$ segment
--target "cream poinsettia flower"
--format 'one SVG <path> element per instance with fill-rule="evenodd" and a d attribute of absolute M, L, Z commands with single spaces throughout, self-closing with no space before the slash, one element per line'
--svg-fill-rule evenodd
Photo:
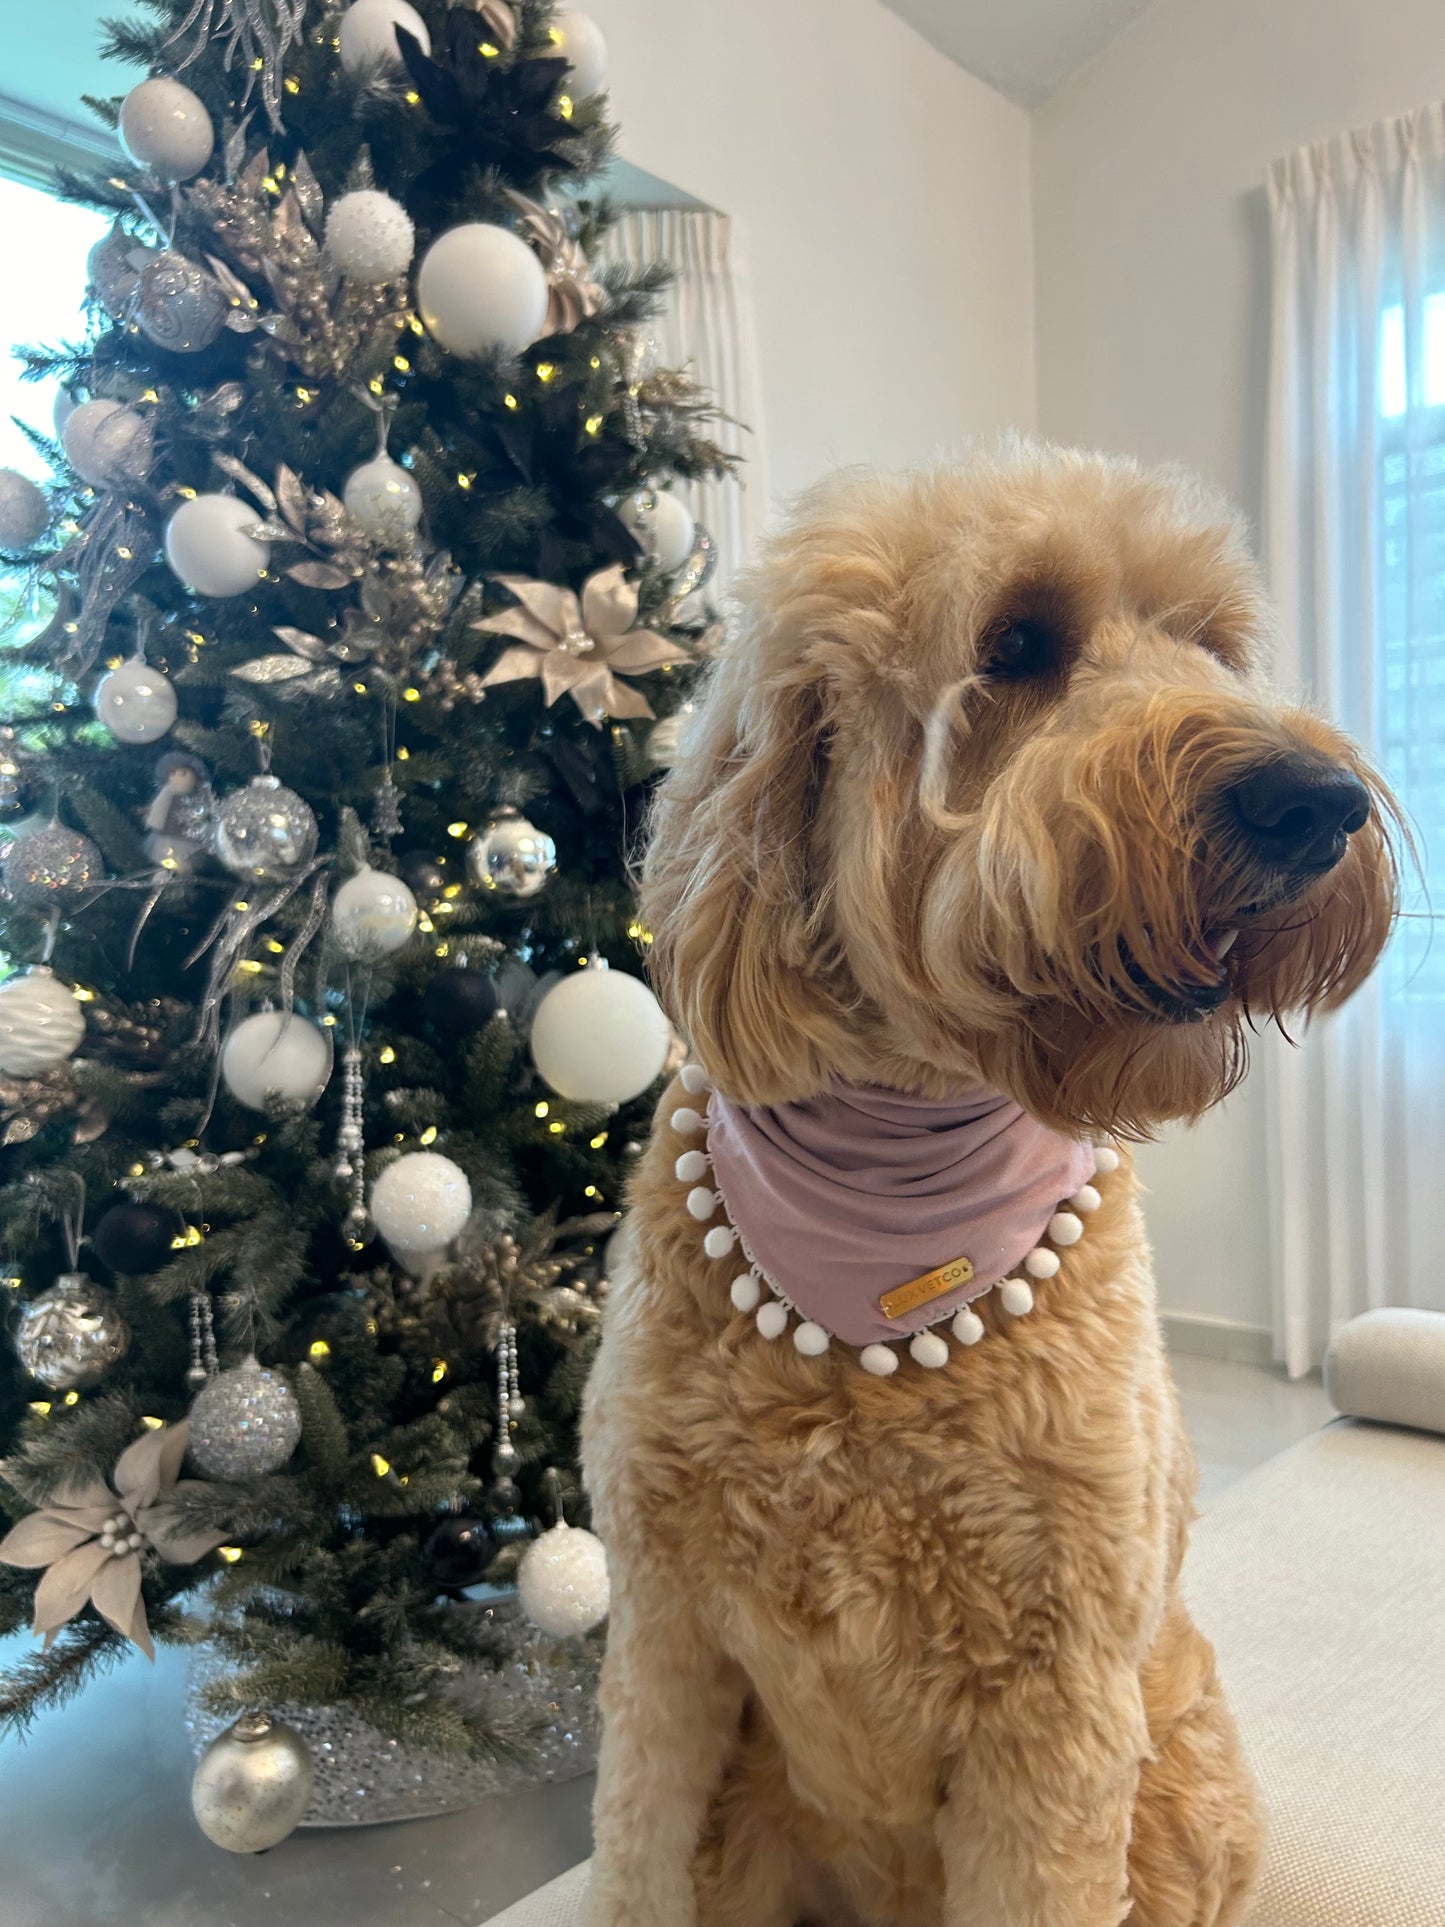
<path fill-rule="evenodd" d="M 154 1651 L 141 1594 L 141 1554 L 151 1548 L 168 1564 L 192 1564 L 225 1540 L 224 1532 L 187 1530 L 182 1516 L 167 1501 L 202 1487 L 201 1482 L 178 1480 L 190 1431 L 186 1422 L 146 1433 L 123 1452 L 112 1474 L 113 1487 L 97 1479 L 66 1494 L 21 1520 L 0 1543 L 0 1562 L 19 1567 L 47 1568 L 34 1596 L 34 1629 L 49 1647 L 59 1629 L 88 1603 L 110 1624 L 153 1659 Z"/>
<path fill-rule="evenodd" d="M 590 576 L 580 598 L 570 590 L 525 577 L 506 575 L 496 578 L 516 598 L 519 605 L 471 625 L 478 631 L 514 638 L 527 646 L 507 649 L 482 679 L 483 687 L 526 678 L 540 679 L 548 706 L 569 693 L 587 720 L 599 728 L 605 716 L 651 718 L 655 713 L 643 694 L 619 679 L 690 660 L 687 650 L 646 629 L 633 628 L 638 612 L 638 590 L 618 564 Z"/>

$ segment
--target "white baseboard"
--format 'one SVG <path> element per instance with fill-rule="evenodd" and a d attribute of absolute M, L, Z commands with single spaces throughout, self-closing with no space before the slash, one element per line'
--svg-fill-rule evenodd
<path fill-rule="evenodd" d="M 1233 1363 L 1267 1367 L 1273 1363 L 1273 1339 L 1270 1330 L 1240 1322 L 1203 1315 L 1165 1311 L 1161 1315 L 1167 1343 L 1171 1351 Z"/>

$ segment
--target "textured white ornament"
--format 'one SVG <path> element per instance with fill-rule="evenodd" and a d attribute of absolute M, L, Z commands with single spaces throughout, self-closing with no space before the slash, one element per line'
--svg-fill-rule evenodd
<path fill-rule="evenodd" d="M 45 532 L 50 520 L 49 500 L 37 484 L 14 470 L 4 469 L 0 471 L 0 547 L 14 552 L 30 549 Z"/>
<path fill-rule="evenodd" d="M 327 255 L 347 280 L 364 285 L 376 285 L 404 278 L 410 266 L 415 248 L 415 226 L 402 204 L 380 190 L 362 189 L 342 195 L 333 203 L 327 217 L 325 235 Z"/>
<path fill-rule="evenodd" d="M 583 1634 L 601 1623 L 610 1608 L 610 1582 L 605 1551 L 601 1541 L 588 1531 L 559 1523 L 531 1544 L 521 1560 L 517 1576 L 518 1600 L 527 1618 L 543 1632 L 559 1637 Z"/>
<path fill-rule="evenodd" d="M 294 1012 L 263 1011 L 244 1019 L 228 1037 L 221 1055 L 222 1080 L 233 1096 L 248 1108 L 264 1112 L 269 1099 L 312 1106 L 323 1092 L 331 1074 L 332 1054 L 328 1036 L 312 1022 Z"/>
<path fill-rule="evenodd" d="M 371 1189 L 371 1216 L 379 1232 L 393 1249 L 409 1253 L 428 1253 L 442 1250 L 460 1234 L 472 1211 L 472 1192 L 466 1174 L 450 1158 L 430 1151 L 405 1154 L 382 1172 Z"/>
<path fill-rule="evenodd" d="M 253 590 L 270 561 L 271 545 L 245 532 L 262 521 L 259 510 L 236 496 L 207 492 L 183 503 L 171 518 L 165 533 L 166 556 L 174 572 L 185 585 L 202 596 L 225 598 Z"/>
<path fill-rule="evenodd" d="M 172 728 L 179 710 L 175 688 L 161 672 L 137 657 L 119 665 L 102 679 L 95 692 L 94 705 L 97 716 L 119 742 L 136 745 L 154 743 Z"/>
<path fill-rule="evenodd" d="M 692 553 L 696 536 L 696 525 L 691 514 L 676 495 L 664 491 L 642 490 L 622 502 L 617 509 L 618 517 L 640 543 L 647 558 L 666 575 L 674 574 L 687 562 Z"/>
<path fill-rule="evenodd" d="M 423 54 L 430 55 L 431 43 L 428 29 L 420 14 L 405 0 L 357 0 L 342 17 L 339 33 L 340 59 L 344 71 L 350 75 L 358 75 L 378 65 L 397 68 L 404 64 L 395 29 L 400 26 L 420 43 Z"/>
<path fill-rule="evenodd" d="M 57 1392 L 95 1384 L 129 1349 L 132 1334 L 113 1296 L 83 1273 L 63 1274 L 50 1289 L 23 1304 L 17 1313 L 11 1339 L 19 1362 L 31 1376 Z"/>
<path fill-rule="evenodd" d="M 560 980 L 541 1001 L 533 1019 L 531 1046 L 535 1066 L 546 1083 L 562 1097 L 583 1102 L 622 1104 L 642 1094 L 661 1074 L 672 1043 L 667 1017 L 648 987 L 635 977 L 595 965 Z"/>
<path fill-rule="evenodd" d="M 340 886 L 332 904 L 331 923 L 336 944 L 345 956 L 358 961 L 373 961 L 397 951 L 408 942 L 417 925 L 418 909 L 413 893 L 399 877 L 366 866 Z"/>
<path fill-rule="evenodd" d="M 83 481 L 96 488 L 143 480 L 150 469 L 151 437 L 149 426 L 139 414 L 115 400 L 103 398 L 80 403 L 72 412 L 66 424 L 62 440 L 67 460 Z"/>
<path fill-rule="evenodd" d="M 132 160 L 148 169 L 159 179 L 172 184 L 191 178 L 203 169 L 214 151 L 214 130 L 211 117 L 200 98 L 180 81 L 159 76 L 140 83 L 123 100 L 118 128 L 123 146 Z"/>
<path fill-rule="evenodd" d="M 353 470 L 345 484 L 343 497 L 345 508 L 359 527 L 380 545 L 394 549 L 405 546 L 421 522 L 423 511 L 422 492 L 413 476 L 384 452 Z"/>
<path fill-rule="evenodd" d="M 308 1812 L 314 1786 L 314 1767 L 306 1743 L 293 1728 L 267 1715 L 246 1713 L 209 1744 L 196 1767 L 191 1791 L 193 1814 L 202 1832 L 214 1844 L 232 1853 L 260 1853 L 286 1839 Z"/>
<path fill-rule="evenodd" d="M 25 1078 L 38 1076 L 72 1057 L 85 1035 L 84 1009 L 69 986 L 58 980 L 47 966 L 36 966 L 0 984 L 0 1073 Z"/>
<path fill-rule="evenodd" d="M 597 23 L 585 13 L 569 10 L 556 14 L 550 33 L 554 51 L 568 62 L 568 76 L 564 91 L 575 101 L 585 100 L 600 91 L 606 83 L 608 68 L 608 53 L 606 41 Z"/>
<path fill-rule="evenodd" d="M 276 1471 L 290 1459 L 302 1435 L 302 1416 L 296 1396 L 282 1374 L 262 1366 L 253 1355 L 238 1366 L 211 1377 L 196 1396 L 189 1415 L 189 1455 L 195 1466 L 209 1477 L 224 1480 L 250 1478 Z"/>
<path fill-rule="evenodd" d="M 429 331 L 444 348 L 465 359 L 480 359 L 493 352 L 508 356 L 518 354 L 543 332 L 550 296 L 546 274 L 534 252 L 511 231 L 491 224 L 469 223 L 445 231 L 429 248 L 418 271 L 416 287 L 418 312 Z"/>

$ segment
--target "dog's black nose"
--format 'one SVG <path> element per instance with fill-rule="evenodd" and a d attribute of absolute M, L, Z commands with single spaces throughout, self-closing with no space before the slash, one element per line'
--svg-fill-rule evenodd
<path fill-rule="evenodd" d="M 1362 828 L 1370 817 L 1370 798 L 1364 785 L 1341 766 L 1320 758 L 1298 755 L 1276 759 L 1254 770 L 1233 788 L 1228 800 L 1254 854 L 1271 864 L 1295 870 L 1327 870 L 1343 857 L 1348 836 Z"/>

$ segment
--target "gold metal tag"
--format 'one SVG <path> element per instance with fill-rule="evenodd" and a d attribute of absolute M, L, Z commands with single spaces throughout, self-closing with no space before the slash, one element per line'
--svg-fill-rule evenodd
<path fill-rule="evenodd" d="M 908 1283 L 887 1292 L 879 1300 L 880 1310 L 891 1320 L 905 1315 L 915 1309 L 949 1293 L 970 1282 L 974 1276 L 974 1267 L 968 1258 L 960 1257 Z"/>

